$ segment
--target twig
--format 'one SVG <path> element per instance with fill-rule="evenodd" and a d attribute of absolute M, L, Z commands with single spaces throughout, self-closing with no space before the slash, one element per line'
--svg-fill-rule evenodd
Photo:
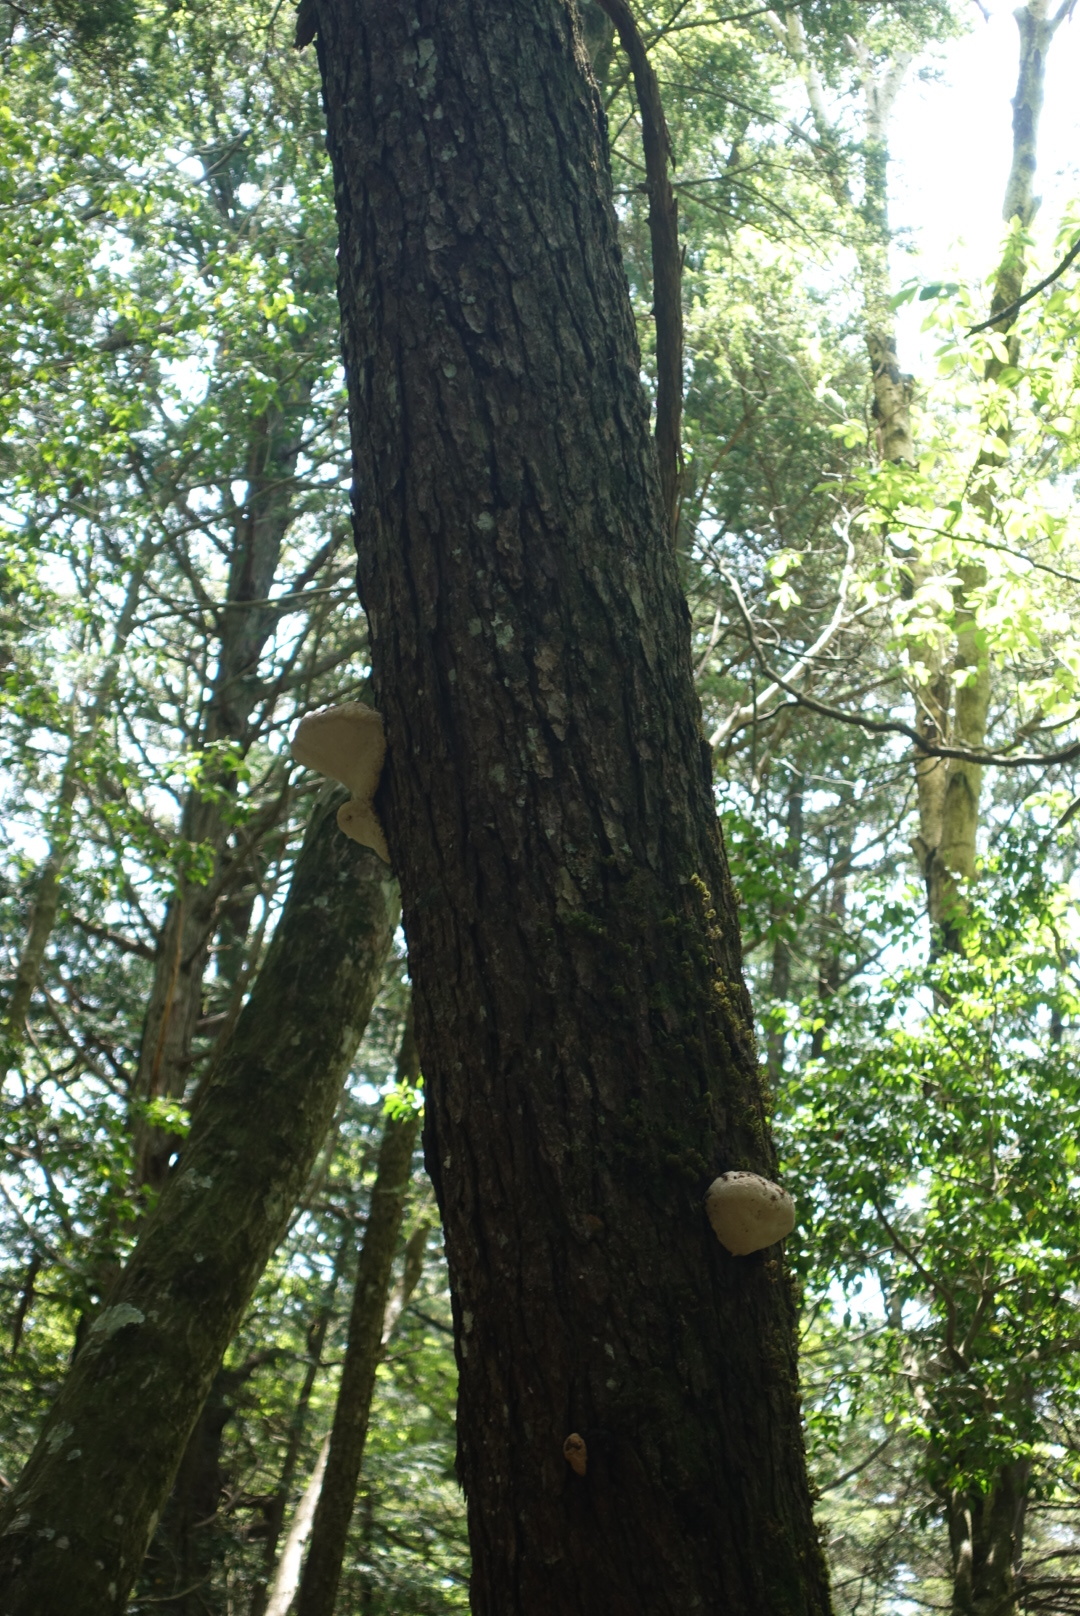
<path fill-rule="evenodd" d="M 959 760 L 986 766 L 1013 767 L 1047 767 L 1071 762 L 1080 757 L 1080 740 L 1055 752 L 1010 754 L 939 745 L 926 739 L 911 726 L 899 720 L 878 720 L 843 710 L 804 694 L 792 686 L 786 678 L 771 667 L 758 638 L 747 606 L 737 581 L 722 567 L 721 573 L 735 597 L 755 655 L 765 675 L 801 705 L 821 715 L 875 734 L 896 734 L 906 737 L 925 755 Z"/>
<path fill-rule="evenodd" d="M 1053 271 L 1047 276 L 1009 305 L 984 321 L 968 329 L 967 335 L 973 335 L 997 326 L 1006 320 L 1010 320 L 1029 302 L 1059 278 L 1080 255 L 1080 235 L 1078 235 L 1069 251 Z"/>

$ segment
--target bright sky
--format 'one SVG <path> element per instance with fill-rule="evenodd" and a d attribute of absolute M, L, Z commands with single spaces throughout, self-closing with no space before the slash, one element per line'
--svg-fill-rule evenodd
<path fill-rule="evenodd" d="M 893 227 L 917 250 L 916 258 L 900 252 L 895 263 L 897 281 L 947 279 L 949 270 L 958 268 L 965 277 L 980 277 L 995 264 L 1002 226 L 1001 209 L 1011 147 L 1011 100 L 1015 90 L 1018 59 L 1018 32 L 1011 3 L 989 0 L 990 20 L 985 22 L 972 0 L 970 31 L 939 52 L 936 82 L 910 81 L 897 101 L 891 131 L 891 210 Z M 1048 56 L 1046 99 L 1040 131 L 1037 191 L 1044 200 L 1037 223 L 1042 258 L 1048 269 L 1053 261 L 1051 245 L 1065 205 L 1080 198 L 1080 6 L 1074 19 L 1060 24 Z M 917 304 L 901 311 L 901 361 L 914 365 L 918 329 L 925 311 Z"/>

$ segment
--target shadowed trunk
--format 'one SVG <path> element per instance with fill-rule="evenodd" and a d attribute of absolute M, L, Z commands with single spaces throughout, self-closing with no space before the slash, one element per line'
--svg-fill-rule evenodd
<path fill-rule="evenodd" d="M 270 949 L 236 1029 L 207 1084 L 181 1157 L 118 1283 L 94 1322 L 43 1427 L 37 1446 L 0 1514 L 0 1608 L 6 1616 L 101 1616 L 122 1611 L 178 1466 L 229 1342 L 314 1164 L 377 990 L 397 917 L 396 885 L 378 856 L 341 836 L 334 815 L 345 794 L 334 791 L 316 809 Z"/>
<path fill-rule="evenodd" d="M 688 621 L 661 496 L 611 203 L 603 123 L 572 7 L 563 0 L 423 0 L 412 9 L 372 0 L 308 0 L 298 37 L 318 32 L 340 231 L 339 277 L 352 417 L 359 577 L 371 628 L 377 704 L 387 721 L 388 761 L 379 803 L 401 880 L 426 1096 L 425 1150 L 443 1214 L 453 1293 L 460 1381 L 459 1470 L 468 1497 L 475 1616 L 761 1616 L 820 1616 L 829 1606 L 805 1477 L 798 1413 L 792 1300 L 777 1251 L 737 1260 L 720 1248 L 704 1217 L 703 1192 L 719 1170 L 776 1171 L 741 964 L 734 900 L 718 830 L 690 663 Z M 573 1431 L 589 1448 L 583 1477 L 562 1456 Z"/>
<path fill-rule="evenodd" d="M 142 1589 L 167 1607 L 172 1616 L 207 1616 L 225 1609 L 225 1591 L 210 1586 L 228 1542 L 228 1530 L 219 1509 L 230 1478 L 223 1463 L 224 1430 L 237 1411 L 237 1400 L 252 1375 L 275 1356 L 273 1348 L 253 1355 L 236 1368 L 219 1368 L 187 1444 L 162 1517 L 146 1556 Z"/>

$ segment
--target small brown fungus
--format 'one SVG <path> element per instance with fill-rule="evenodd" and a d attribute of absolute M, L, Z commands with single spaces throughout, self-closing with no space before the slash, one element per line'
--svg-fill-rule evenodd
<path fill-rule="evenodd" d="M 720 1242 L 734 1255 L 745 1255 L 766 1248 L 790 1233 L 795 1224 L 795 1207 L 791 1196 L 778 1185 L 752 1172 L 732 1171 L 719 1176 L 709 1188 L 705 1200 L 707 1216 Z"/>
<path fill-rule="evenodd" d="M 352 796 L 338 811 L 337 824 L 347 837 L 374 850 L 387 863 L 391 862 L 385 836 L 373 805 L 386 750 L 382 717 L 373 709 L 359 702 L 350 702 L 305 716 L 292 738 L 291 753 L 296 762 L 345 785 Z"/>
<path fill-rule="evenodd" d="M 587 1448 L 584 1438 L 576 1432 L 570 1434 L 565 1440 L 563 1447 L 563 1455 L 575 1474 L 584 1478 L 587 1468 Z"/>

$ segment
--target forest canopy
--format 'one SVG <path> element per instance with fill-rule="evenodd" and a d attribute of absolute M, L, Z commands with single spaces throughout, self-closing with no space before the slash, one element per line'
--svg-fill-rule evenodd
<path fill-rule="evenodd" d="M 455 496 L 454 468 L 421 486 L 380 416 L 365 438 L 356 400 L 382 398 L 338 309 L 353 270 L 333 92 L 339 4 L 48 3 L 0 5 L 0 918 L 4 1157 L 0 1180 L 0 1524 L 13 1522 L 61 1393 L 91 1382 L 112 1337 L 160 1306 L 163 1393 L 116 1365 L 111 1417 L 151 1450 L 169 1420 L 178 1461 L 161 1458 L 160 1509 L 126 1449 L 107 1478 L 150 1544 L 130 1587 L 85 1610 L 412 1616 L 470 1609 L 470 1524 L 458 1478 L 479 1487 L 460 1191 L 443 1118 L 463 1103 L 431 1054 L 450 1021 L 481 1023 L 466 966 L 438 1002 L 421 975 L 443 931 L 464 960 L 497 894 L 483 838 L 514 847 L 494 771 L 483 826 L 445 789 L 484 879 L 446 922 L 435 889 L 449 834 L 392 752 L 408 713 L 385 700 L 387 568 L 363 522 L 386 543 L 400 487 L 410 536 Z M 795 1321 L 810 1490 L 836 1616 L 1067 1616 L 1080 1611 L 1080 994 L 1076 903 L 1080 794 L 1080 184 L 1053 99 L 1078 61 L 1073 1 L 1024 0 L 1009 27 L 1010 96 L 983 109 L 1002 131 L 990 259 L 918 250 L 949 229 L 897 209 L 898 163 L 919 85 L 946 106 L 988 16 L 951 0 L 816 0 L 744 10 L 703 0 L 521 0 L 520 12 L 562 18 L 575 85 L 603 115 L 606 173 L 566 153 L 585 215 L 608 195 L 640 360 L 611 385 L 641 392 L 657 451 L 645 481 L 672 593 L 638 602 L 643 651 L 578 679 L 617 744 L 653 645 L 685 634 L 710 772 L 704 795 L 722 828 L 754 1025 L 734 988 L 721 1013 L 732 1062 L 731 1159 L 694 1155 L 708 1128 L 671 1087 L 612 1100 L 611 1154 L 645 1183 L 646 1135 L 673 1176 L 641 1192 L 645 1224 L 700 1205 L 713 1172 L 767 1168 L 796 1200 L 795 1232 L 756 1264 L 754 1319 Z M 378 697 L 391 733 L 390 865 L 334 829 L 344 794 L 295 762 L 289 743 L 307 714 Z M 589 995 L 639 979 L 581 867 L 566 867 L 551 926 Z M 474 630 L 447 569 L 438 611 L 415 564 L 416 621 L 460 615 L 463 641 L 492 642 L 492 728 L 509 732 L 517 622 L 497 594 Z M 483 458 L 432 294 L 418 362 L 466 467 Z M 605 1415 L 581 1434 L 564 1419 L 550 1461 L 580 1553 L 571 1434 L 617 1479 L 625 1440 Z M 615 449 L 596 505 L 596 615 L 627 639 L 600 529 L 633 479 Z M 718 960 L 734 958 L 721 875 L 640 929 L 673 934 L 692 907 Z M 470 533 L 508 575 L 541 539 L 483 511 Z M 660 1053 L 690 1049 L 686 1005 L 657 991 L 640 1015 Z M 544 450 L 524 441 L 513 496 L 547 514 Z M 537 1104 L 537 1174 L 554 1206 L 565 1180 Z M 533 312 L 523 297 L 498 339 L 524 370 Z M 574 738 L 542 671 L 533 681 L 554 716 L 532 756 Z M 825 1610 L 810 1544 L 791 1611 Z M 376 239 L 381 182 L 368 173 L 358 240 Z M 521 105 L 536 112 L 545 82 L 523 46 Z M 675 837 L 643 785 L 642 837 Z M 587 349 L 595 307 L 552 324 Z M 577 1232 L 590 1252 L 616 1234 L 586 1209 Z M 407 644 L 395 664 L 456 681 Z M 191 1182 L 206 1189 L 202 1225 L 183 1225 Z M 492 1275 L 506 1259 L 478 1233 L 476 1262 Z M 523 812 L 529 837 L 549 810 L 541 793 Z M 471 1609 L 499 1609 L 482 1571 Z M 589 646 L 565 646 L 565 665 L 589 669 Z M 552 1082 L 566 1116 L 584 1102 Z"/>

